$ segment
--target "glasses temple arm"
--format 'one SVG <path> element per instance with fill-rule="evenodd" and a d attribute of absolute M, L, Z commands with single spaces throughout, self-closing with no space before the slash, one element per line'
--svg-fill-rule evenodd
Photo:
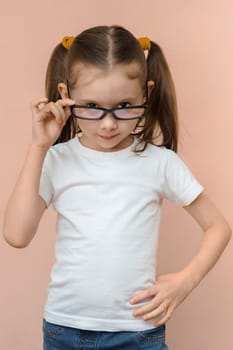
<path fill-rule="evenodd" d="M 69 85 L 68 80 L 66 80 L 67 90 L 68 96 L 71 100 L 71 97 Z"/>

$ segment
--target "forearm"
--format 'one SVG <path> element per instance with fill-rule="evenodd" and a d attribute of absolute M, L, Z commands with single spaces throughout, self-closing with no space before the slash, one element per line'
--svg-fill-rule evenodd
<path fill-rule="evenodd" d="M 193 288 L 196 287 L 208 272 L 215 264 L 217 262 L 229 241 L 231 237 L 231 230 L 229 226 L 225 223 L 220 223 L 214 225 L 205 231 L 204 236 L 201 242 L 199 249 L 197 253 L 190 262 L 181 272 L 185 278 L 189 279 Z"/>
<path fill-rule="evenodd" d="M 24 246 L 27 242 L 31 240 L 33 234 L 34 234 L 40 219 L 42 213 L 41 208 L 41 200 L 38 194 L 41 171 L 43 163 L 47 150 L 33 145 L 29 145 L 27 155 L 22 169 L 20 173 L 12 193 L 9 199 L 5 210 L 3 230 L 3 234 L 6 241 L 10 244 L 17 247 Z"/>

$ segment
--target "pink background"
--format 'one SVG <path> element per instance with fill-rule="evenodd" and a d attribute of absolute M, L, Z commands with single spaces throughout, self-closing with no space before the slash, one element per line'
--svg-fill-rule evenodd
<path fill-rule="evenodd" d="M 167 58 L 175 83 L 177 93 L 180 121 L 180 134 L 179 153 L 232 226 L 233 190 L 232 182 L 233 176 L 232 152 L 233 148 L 233 100 L 232 96 L 233 86 L 233 1 L 199 0 L 149 1 L 121 0 L 78 1 L 42 0 L 38 2 L 26 0 L 20 1 L 7 1 L 1 4 L 0 22 L 1 30 L 0 42 L 1 52 L 1 126 L 0 130 L 1 154 L 1 188 L 0 219 L 2 224 L 4 208 L 22 165 L 31 139 L 31 123 L 30 102 L 33 98 L 44 96 L 44 79 L 47 62 L 53 47 L 66 35 L 75 35 L 90 26 L 118 24 L 125 26 L 137 36 L 148 36 L 160 44 Z M 42 349 L 42 317 L 51 267 L 54 260 L 55 213 L 50 207 L 43 217 L 36 236 L 27 249 L 15 249 L 7 245 L 1 235 L 0 240 L 0 276 L 1 280 L 0 299 L 0 348 L 6 350 L 38 350 Z M 232 332 L 233 318 L 233 289 L 232 268 L 233 258 L 231 241 L 217 265 L 185 301 L 180 305 L 167 325 L 167 342 L 171 350 L 221 350 L 233 350 Z M 191 217 L 181 208 L 166 201 L 162 215 L 160 247 L 158 260 L 160 273 L 168 273 L 182 268 L 196 252 L 202 236 L 201 230 Z"/>

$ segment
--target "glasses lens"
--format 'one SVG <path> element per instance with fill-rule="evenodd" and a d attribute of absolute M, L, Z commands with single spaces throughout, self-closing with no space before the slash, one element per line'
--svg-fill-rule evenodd
<path fill-rule="evenodd" d="M 73 107 L 72 110 L 74 116 L 87 119 L 99 119 L 103 115 L 104 111 L 100 109 L 89 108 L 81 107 Z M 123 119 L 132 119 L 141 117 L 144 113 L 146 108 L 144 107 L 136 107 L 134 108 L 128 108 L 116 109 L 115 108 L 114 113 L 118 118 Z"/>
<path fill-rule="evenodd" d="M 72 110 L 73 114 L 77 117 L 92 119 L 96 119 L 100 118 L 103 113 L 101 110 L 88 108 L 82 107 L 74 107 Z"/>
<path fill-rule="evenodd" d="M 127 119 L 140 117 L 144 114 L 145 110 L 145 107 L 137 107 L 135 108 L 121 109 L 115 110 L 115 112 L 116 116 L 122 119 Z"/>

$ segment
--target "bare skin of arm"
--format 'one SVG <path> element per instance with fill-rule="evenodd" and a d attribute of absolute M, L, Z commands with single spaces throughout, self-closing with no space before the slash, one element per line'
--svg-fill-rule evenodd
<path fill-rule="evenodd" d="M 198 285 L 201 280 L 214 265 L 220 257 L 231 237 L 232 231 L 228 223 L 220 212 L 204 192 L 194 201 L 194 202 L 184 208 L 194 219 L 200 226 L 205 233 L 198 251 L 195 256 L 183 271 L 192 277 L 194 286 Z"/>
<path fill-rule="evenodd" d="M 190 205 L 183 207 L 194 219 L 202 228 L 204 235 L 197 252 L 188 264 L 180 271 L 158 276 L 156 284 L 151 287 L 141 291 L 135 295 L 130 300 L 130 304 L 137 304 L 148 298 L 152 298 L 147 304 L 133 311 L 133 316 L 137 317 L 141 317 L 145 320 L 153 319 L 156 327 L 167 322 L 171 317 L 178 306 L 201 281 L 218 260 L 226 247 L 231 237 L 232 233 L 231 228 L 219 210 L 215 206 L 203 191 Z"/>
<path fill-rule="evenodd" d="M 40 178 L 44 159 L 49 148 L 59 136 L 70 115 L 70 106 L 76 102 L 70 99 L 62 99 L 55 102 L 48 102 L 47 98 L 36 99 L 31 105 L 32 115 L 32 141 L 29 147 L 25 161 L 12 193 L 7 203 L 4 215 L 3 232 L 3 236 L 6 242 L 12 246 L 18 248 L 24 248 L 31 242 L 36 232 L 42 216 L 46 208 L 46 204 L 39 194 L 39 190 Z"/>
<path fill-rule="evenodd" d="M 16 248 L 23 248 L 27 246 L 33 238 L 37 230 L 38 225 L 43 214 L 46 208 L 46 204 L 43 199 L 39 195 L 39 183 L 43 161 L 46 154 L 46 150 L 30 144 L 25 162 L 12 193 L 7 204 L 5 212 L 3 230 L 3 235 L 7 243 Z"/>

